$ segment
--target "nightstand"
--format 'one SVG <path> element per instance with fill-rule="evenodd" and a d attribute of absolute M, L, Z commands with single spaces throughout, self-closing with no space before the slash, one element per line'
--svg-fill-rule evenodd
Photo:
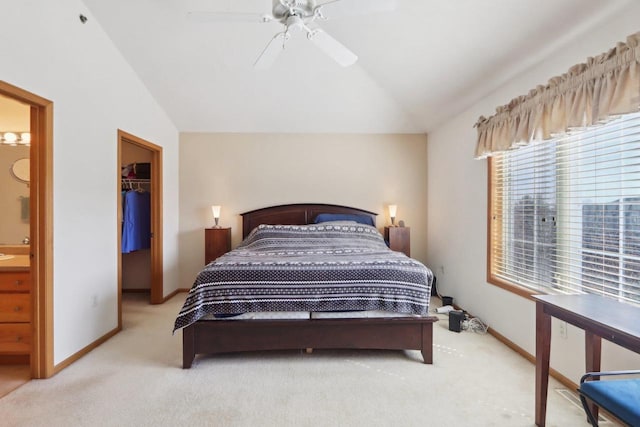
<path fill-rule="evenodd" d="M 227 228 L 205 228 L 205 265 L 231 250 L 231 227 Z"/>
<path fill-rule="evenodd" d="M 405 253 L 408 256 L 410 256 L 410 227 L 394 227 L 386 226 L 384 229 L 384 238 L 388 243 L 391 250 Z"/>

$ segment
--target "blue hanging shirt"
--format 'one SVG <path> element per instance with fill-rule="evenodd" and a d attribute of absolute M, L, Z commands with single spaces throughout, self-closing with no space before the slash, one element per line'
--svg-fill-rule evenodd
<path fill-rule="evenodd" d="M 122 253 L 127 253 L 142 249 L 149 249 L 151 246 L 151 224 L 150 211 L 151 205 L 149 192 L 128 191 L 125 196 L 123 229 L 122 232 Z"/>

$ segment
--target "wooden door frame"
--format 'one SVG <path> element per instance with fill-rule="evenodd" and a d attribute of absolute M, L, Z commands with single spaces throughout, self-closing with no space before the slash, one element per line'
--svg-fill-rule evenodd
<path fill-rule="evenodd" d="M 31 259 L 30 270 L 32 281 L 32 348 L 30 358 L 31 378 L 47 378 L 54 375 L 53 326 L 54 321 L 53 314 L 53 102 L 0 80 L 0 94 L 30 106 L 30 125 L 31 137 L 30 160 L 30 255 Z"/>
<path fill-rule="evenodd" d="M 151 228 L 152 235 L 151 244 L 151 272 L 150 303 L 155 304 L 160 304 L 164 302 L 163 276 L 163 237 L 162 194 L 162 147 L 118 129 L 118 144 L 117 163 L 118 179 L 117 183 L 118 213 L 117 217 L 118 283 L 118 326 L 122 329 L 122 260 L 121 256 L 122 222 L 121 180 L 120 178 L 122 143 L 129 143 L 149 151 L 151 155 Z"/>

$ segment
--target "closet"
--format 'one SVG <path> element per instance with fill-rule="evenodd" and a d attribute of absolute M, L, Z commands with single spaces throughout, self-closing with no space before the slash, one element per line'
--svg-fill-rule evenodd
<path fill-rule="evenodd" d="M 122 232 L 120 249 L 122 270 L 122 292 L 150 292 L 152 276 L 151 271 L 151 162 L 151 152 L 137 145 L 124 141 L 121 146 L 121 206 L 122 210 L 121 221 Z"/>

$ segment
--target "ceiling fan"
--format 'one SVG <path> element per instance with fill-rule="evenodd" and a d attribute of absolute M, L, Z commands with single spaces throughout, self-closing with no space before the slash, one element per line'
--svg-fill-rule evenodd
<path fill-rule="evenodd" d="M 188 16 L 191 20 L 201 22 L 248 22 L 265 23 L 275 21 L 285 26 L 283 30 L 275 34 L 258 57 L 254 64 L 254 68 L 263 69 L 269 68 L 275 61 L 280 53 L 285 47 L 288 40 L 296 33 L 302 33 L 314 44 L 339 64 L 346 67 L 355 63 L 358 58 L 354 53 L 330 35 L 319 26 L 318 22 L 342 16 L 356 15 L 376 12 L 393 11 L 396 7 L 396 0 L 331 0 L 319 4 L 314 0 L 273 0 L 272 14 L 222 12 L 189 12 Z"/>

